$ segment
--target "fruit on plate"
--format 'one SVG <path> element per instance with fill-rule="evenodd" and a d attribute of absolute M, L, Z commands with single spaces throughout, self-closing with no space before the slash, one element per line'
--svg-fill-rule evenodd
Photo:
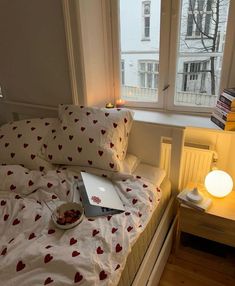
<path fill-rule="evenodd" d="M 57 223 L 61 225 L 71 224 L 77 221 L 81 216 L 81 212 L 78 210 L 70 209 L 72 210 L 67 210 L 61 214 L 61 212 L 57 218 Z"/>

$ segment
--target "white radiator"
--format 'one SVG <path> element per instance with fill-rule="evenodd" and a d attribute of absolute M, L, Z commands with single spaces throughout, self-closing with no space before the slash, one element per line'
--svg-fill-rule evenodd
<path fill-rule="evenodd" d="M 217 155 L 215 151 L 210 150 L 209 146 L 199 145 L 194 145 L 194 147 L 190 146 L 184 146 L 182 157 L 182 165 L 181 172 L 179 188 L 182 189 L 186 186 L 188 182 L 203 183 L 206 175 L 211 170 L 215 163 L 217 159 Z M 161 148 L 161 156 L 160 167 L 166 170 L 168 178 L 170 173 L 170 165 L 171 143 L 162 143 Z"/>

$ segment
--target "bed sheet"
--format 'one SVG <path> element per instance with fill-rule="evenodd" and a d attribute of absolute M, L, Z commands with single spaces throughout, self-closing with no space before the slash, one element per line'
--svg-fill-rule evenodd
<path fill-rule="evenodd" d="M 81 180 L 80 175 L 64 168 L 48 172 L 30 171 L 20 166 L 0 166 L 0 280 L 3 285 L 8 286 L 19 285 L 23 286 L 34 285 L 116 285 L 119 280 L 132 246 L 144 229 L 151 217 L 152 213 L 160 202 L 162 193 L 160 188 L 138 175 L 127 175 L 113 174 L 112 178 L 117 186 L 119 195 L 125 206 L 125 212 L 110 216 L 93 219 L 84 218 L 80 225 L 72 229 L 64 231 L 55 228 L 51 220 L 51 213 L 45 202 L 52 206 L 65 201 L 72 201 L 75 183 Z M 107 172 L 103 176 L 112 177 Z"/>

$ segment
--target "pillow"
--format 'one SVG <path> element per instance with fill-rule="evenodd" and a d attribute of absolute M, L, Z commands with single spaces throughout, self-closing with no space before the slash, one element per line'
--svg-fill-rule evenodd
<path fill-rule="evenodd" d="M 57 128 L 55 134 L 52 134 L 46 139 L 42 148 L 42 154 L 49 162 L 58 164 L 86 166 L 98 168 L 106 170 L 119 171 L 120 169 L 120 162 L 125 158 L 128 144 L 128 138 L 133 119 L 132 112 L 126 109 L 112 109 L 89 107 L 80 107 L 72 105 L 59 105 L 59 115 L 61 124 Z"/>
<path fill-rule="evenodd" d="M 126 158 L 122 161 L 120 161 L 120 173 L 124 175 L 129 175 L 133 174 L 140 162 L 140 159 L 137 157 L 131 154 L 128 154 L 127 152 Z M 112 173 L 113 174 L 115 173 L 111 171 L 108 172 L 101 169 L 96 169 L 89 167 L 70 165 L 61 165 L 58 170 L 66 170 L 77 173 L 79 174 L 82 170 L 84 172 L 93 173 L 101 176 L 105 176 L 109 175 L 109 177 L 112 177 Z"/>
<path fill-rule="evenodd" d="M 129 154 L 127 153 L 125 158 L 124 160 L 120 162 L 120 172 L 124 174 L 130 174 L 134 173 L 134 172 L 138 166 L 140 162 L 140 159 L 137 157 L 131 154 Z"/>
<path fill-rule="evenodd" d="M 158 167 L 156 167 L 146 164 L 142 163 L 138 165 L 134 173 L 136 176 L 140 176 L 157 186 L 161 186 L 160 185 L 166 176 L 166 172 L 165 170 Z"/>
<path fill-rule="evenodd" d="M 51 169 L 54 167 L 49 163 L 37 155 L 40 151 L 43 141 L 48 132 L 54 132 L 53 128 L 54 124 L 59 120 L 57 119 L 49 118 L 41 119 L 38 118 L 34 119 L 22 120 L 8 123 L 0 127 L 0 164 L 15 165 L 22 165 L 27 168 L 33 170 L 39 170 L 41 171 Z"/>

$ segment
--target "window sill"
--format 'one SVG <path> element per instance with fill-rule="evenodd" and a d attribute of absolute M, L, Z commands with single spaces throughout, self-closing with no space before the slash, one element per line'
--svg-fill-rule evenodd
<path fill-rule="evenodd" d="M 134 109 L 134 120 L 137 121 L 147 122 L 154 123 L 165 126 L 173 126 L 183 128 L 192 127 L 196 128 L 200 128 L 211 129 L 209 130 L 213 131 L 231 132 L 229 131 L 225 131 L 216 126 L 210 119 L 209 117 L 198 116 L 194 115 L 190 115 L 171 113 L 153 111 L 149 111 L 137 110 Z"/>

